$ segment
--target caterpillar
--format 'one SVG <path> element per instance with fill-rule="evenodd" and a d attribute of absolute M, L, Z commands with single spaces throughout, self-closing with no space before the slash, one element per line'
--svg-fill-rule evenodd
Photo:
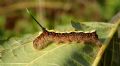
<path fill-rule="evenodd" d="M 90 32 L 91 33 L 79 32 L 80 31 L 76 32 L 64 33 L 60 33 L 52 32 L 47 30 L 33 17 L 31 13 L 27 10 L 30 15 L 35 21 L 42 29 L 43 32 L 37 37 L 35 39 L 33 42 L 33 47 L 36 49 L 40 50 L 48 46 L 50 43 L 51 42 L 63 43 L 70 42 L 88 42 L 93 43 L 99 46 L 100 47 L 101 46 L 101 42 L 100 42 L 97 34 L 96 31 Z"/>

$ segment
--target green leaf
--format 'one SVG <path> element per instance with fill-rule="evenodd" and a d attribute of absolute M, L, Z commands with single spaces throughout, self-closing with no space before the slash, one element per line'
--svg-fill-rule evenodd
<path fill-rule="evenodd" d="M 83 24 L 78 23 L 80 22 L 71 21 L 72 28 L 73 27 L 74 27 L 76 31 L 82 30 L 83 32 L 85 28 L 89 28 L 89 27 Z"/>
<path fill-rule="evenodd" d="M 39 51 L 33 48 L 33 40 L 40 34 L 36 33 L 35 35 L 25 35 L 24 37 L 20 38 L 13 38 L 8 41 L 7 41 L 3 44 L 0 45 L 0 62 L 0 66 L 97 66 L 105 50 L 109 44 L 109 43 L 117 29 L 119 24 L 119 22 L 118 22 L 115 24 L 95 22 L 81 22 L 81 24 L 83 24 L 91 28 L 84 28 L 85 32 L 86 31 L 96 30 L 99 37 L 99 38 L 103 44 L 101 48 L 97 47 L 96 45 L 88 44 L 79 43 L 73 42 L 69 44 L 70 43 L 60 43 L 62 44 L 53 43 L 44 49 Z"/>

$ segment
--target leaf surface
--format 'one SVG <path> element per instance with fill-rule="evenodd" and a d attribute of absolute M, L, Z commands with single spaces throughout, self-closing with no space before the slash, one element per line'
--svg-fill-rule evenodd
<path fill-rule="evenodd" d="M 118 27 L 116 24 L 105 23 L 91 22 L 80 22 L 83 24 L 89 27 L 90 28 L 85 28 L 82 30 L 87 31 L 96 30 L 100 40 L 103 44 L 104 45 L 100 48 L 95 45 L 79 43 L 74 42 L 70 43 L 64 43 L 56 44 L 58 43 L 53 43 L 44 49 L 39 51 L 33 48 L 33 40 L 40 34 L 36 33 L 35 35 L 25 35 L 24 37 L 20 38 L 13 38 L 8 41 L 7 41 L 3 44 L 0 45 L 0 53 L 1 51 L 0 58 L 1 56 L 0 62 L 0 66 L 92 66 L 96 66 L 100 60 L 102 54 L 100 54 L 101 51 L 105 51 L 103 49 L 110 42 L 110 38 L 114 36 L 113 35 Z"/>

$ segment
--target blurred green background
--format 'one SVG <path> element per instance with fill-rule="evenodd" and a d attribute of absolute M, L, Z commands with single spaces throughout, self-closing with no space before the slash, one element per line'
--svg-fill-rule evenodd
<path fill-rule="evenodd" d="M 90 23 L 91 21 L 98 22 L 109 22 L 112 17 L 119 11 L 120 11 L 120 0 L 0 0 L 0 41 L 4 40 L 8 40 L 10 37 L 17 36 L 21 36 L 25 34 L 33 34 L 40 31 L 40 28 L 35 22 L 29 15 L 26 11 L 26 7 L 27 8 L 31 11 L 34 16 L 45 28 L 50 29 L 54 29 L 52 30 L 58 29 L 58 32 L 61 28 L 61 30 L 65 30 L 69 29 L 68 25 L 70 25 L 71 20 L 75 20 L 83 22 L 89 21 Z"/>

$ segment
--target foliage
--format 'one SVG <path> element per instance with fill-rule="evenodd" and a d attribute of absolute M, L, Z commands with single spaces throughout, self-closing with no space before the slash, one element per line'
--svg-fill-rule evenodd
<path fill-rule="evenodd" d="M 115 14 L 119 11 L 120 11 L 120 0 L 69 0 L 24 0 L 26 1 L 20 0 L 0 0 L 0 66 L 26 66 L 30 64 L 30 66 L 34 65 L 35 64 L 38 66 L 44 66 L 49 65 L 53 66 L 55 64 L 62 66 L 71 66 L 69 65 L 76 66 L 82 66 L 80 65 L 87 66 L 91 66 L 89 65 L 97 66 L 95 65 L 104 66 L 119 66 L 120 56 L 119 58 L 120 52 L 120 43 L 117 42 L 119 42 L 118 35 L 117 31 L 119 23 L 118 21 L 114 21 L 115 24 L 108 23 L 111 18 Z M 35 50 L 32 45 L 32 42 L 38 34 L 37 32 L 39 29 L 35 22 L 31 22 L 33 21 L 28 15 L 26 12 L 25 8 L 27 8 L 31 9 L 35 16 L 39 20 L 41 24 L 49 29 L 54 29 L 54 31 L 60 31 L 67 32 L 75 30 L 79 31 L 79 30 L 83 31 L 87 31 L 96 30 L 99 37 L 103 44 L 103 45 L 100 49 L 96 46 L 90 44 L 86 44 L 78 43 L 74 42 L 69 44 L 68 43 L 57 45 L 59 44 L 54 43 L 49 46 L 46 48 L 40 51 Z M 71 21 L 72 20 L 77 20 L 72 22 L 72 27 L 70 23 Z M 89 21 L 90 22 L 85 22 L 85 21 Z M 98 21 L 102 21 L 101 23 Z M 95 21 L 97 22 L 92 22 Z M 107 23 L 102 23 L 105 22 Z M 36 34 L 34 35 L 35 32 Z"/>
<path fill-rule="evenodd" d="M 81 24 L 85 24 L 83 25 L 90 27 L 88 28 L 84 28 L 85 31 L 90 31 L 94 29 L 96 30 L 98 35 L 99 35 L 99 38 L 103 44 L 101 48 L 97 47 L 96 45 L 88 44 L 78 43 L 74 42 L 69 44 L 67 43 L 63 43 L 59 45 L 60 44 L 54 43 L 53 43 L 44 49 L 39 51 L 33 48 L 32 44 L 33 44 L 32 42 L 38 34 L 37 32 L 35 35 L 25 35 L 24 37 L 20 38 L 15 38 L 15 37 L 11 39 L 10 40 L 5 42 L 4 44 L 0 45 L 1 49 L 1 59 L 0 64 L 4 66 L 10 66 L 8 65 L 15 66 L 48 66 L 58 65 L 61 66 L 88 66 L 92 65 L 93 66 L 97 66 L 100 60 L 101 57 L 102 59 L 102 56 L 105 50 L 109 44 L 110 41 L 116 31 L 118 27 L 119 23 L 114 24 L 93 22 L 81 22 Z"/>

